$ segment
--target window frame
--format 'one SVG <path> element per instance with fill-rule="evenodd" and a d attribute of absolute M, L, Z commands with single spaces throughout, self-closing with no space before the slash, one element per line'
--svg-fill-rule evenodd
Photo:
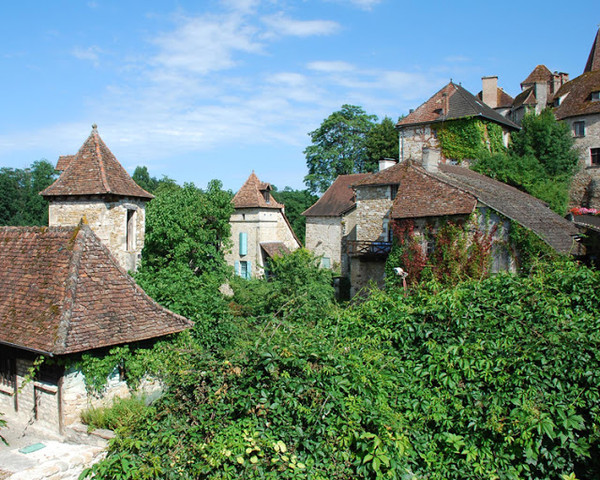
<path fill-rule="evenodd" d="M 585 137 L 585 121 L 576 121 L 574 122 L 573 123 L 573 136 L 576 138 L 581 138 Z"/>
<path fill-rule="evenodd" d="M 590 165 L 600 167 L 600 147 L 592 147 L 594 148 L 590 148 Z"/>

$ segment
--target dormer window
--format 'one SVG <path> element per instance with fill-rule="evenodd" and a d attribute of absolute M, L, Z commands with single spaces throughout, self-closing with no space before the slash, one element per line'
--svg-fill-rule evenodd
<path fill-rule="evenodd" d="M 390 195 L 389 199 L 393 201 L 396 197 L 398 193 L 399 185 L 397 184 L 393 184 L 395 185 L 390 185 L 390 189 L 389 191 Z"/>
<path fill-rule="evenodd" d="M 590 100 L 593 101 L 600 101 L 600 91 L 595 91 L 590 94 Z"/>
<path fill-rule="evenodd" d="M 269 204 L 270 202 L 270 192 L 268 190 L 264 190 L 263 192 L 263 196 L 266 203 Z"/>

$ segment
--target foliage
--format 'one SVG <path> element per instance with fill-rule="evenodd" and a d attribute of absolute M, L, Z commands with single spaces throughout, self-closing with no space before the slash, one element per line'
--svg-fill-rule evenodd
<path fill-rule="evenodd" d="M 6 422 L 5 420 L 1 418 L 4 415 L 1 411 L 0 413 L 0 428 L 2 428 L 6 426 Z M 4 437 L 0 434 L 0 441 L 6 445 L 8 446 L 8 443 Z"/>
<path fill-rule="evenodd" d="M 386 158 L 399 159 L 399 144 L 398 133 L 395 127 L 395 123 L 387 116 L 379 123 L 375 123 L 367 134 L 366 141 L 366 148 L 368 171 L 376 171 L 379 160 Z"/>
<path fill-rule="evenodd" d="M 448 121 L 436 126 L 435 130 L 444 156 L 460 162 L 466 159 L 476 159 L 484 152 L 497 153 L 505 151 L 502 140 L 502 129 L 499 125 L 476 118 L 465 118 L 456 120 Z"/>
<path fill-rule="evenodd" d="M 85 410 L 81 414 L 82 422 L 87 425 L 89 429 L 108 429 L 113 430 L 122 429 L 121 433 L 130 432 L 135 423 L 137 418 L 144 414 L 145 409 L 147 408 L 144 398 L 140 397 L 122 398 L 116 397 L 111 406 L 105 407 L 91 407 Z"/>
<path fill-rule="evenodd" d="M 23 169 L 0 168 L 0 225 L 12 225 L 16 226 L 33 225 L 48 225 L 48 202 L 38 194 L 56 180 L 56 172 L 53 165 L 46 160 L 34 161 L 31 167 Z"/>
<path fill-rule="evenodd" d="M 367 136 L 377 119 L 375 115 L 368 115 L 361 107 L 350 105 L 343 105 L 341 109 L 328 116 L 317 129 L 309 133 L 312 144 L 304 150 L 309 173 L 304 180 L 310 193 L 324 192 L 339 175 L 372 171 L 377 167 L 368 162 L 366 143 Z"/>
<path fill-rule="evenodd" d="M 285 187 L 282 191 L 274 191 L 273 195 L 277 201 L 285 205 L 285 213 L 296 235 L 300 240 L 303 245 L 305 242 L 306 218 L 301 214 L 318 200 L 317 196 L 312 194 L 307 190 L 295 190 L 289 187 Z"/>
<path fill-rule="evenodd" d="M 518 266 L 521 273 L 527 274 L 536 266 L 541 262 L 554 261 L 558 259 L 558 254 L 547 244 L 534 233 L 530 230 L 523 227 L 516 222 L 511 221 L 509 233 L 509 242 L 518 254 L 514 256 L 518 261 Z"/>
<path fill-rule="evenodd" d="M 385 265 L 386 285 L 391 286 L 402 286 L 402 278 L 395 274 L 394 268 L 400 267 L 407 273 L 406 282 L 413 285 L 419 282 L 422 271 L 426 264 L 427 259 L 422 247 L 421 243 L 414 234 L 415 223 L 413 219 L 406 219 L 392 223 L 392 227 L 394 235 L 392 248 Z"/>
<path fill-rule="evenodd" d="M 154 194 L 161 188 L 170 187 L 176 185 L 176 182 L 172 179 L 165 175 L 160 180 L 155 177 L 151 177 L 146 166 L 137 166 L 133 173 L 132 178 L 136 183 L 146 191 Z"/>
<path fill-rule="evenodd" d="M 331 307 L 333 303 L 334 293 L 331 270 L 320 268 L 320 259 L 307 250 L 299 249 L 288 254 L 270 259 L 268 266 L 268 281 L 235 279 L 232 283 L 234 290 L 234 296 L 233 300 L 237 306 L 236 310 L 241 314 L 252 316 L 261 316 L 274 315 L 280 317 L 285 317 L 289 320 L 296 319 L 306 321 Z"/>
<path fill-rule="evenodd" d="M 140 416 L 134 430 L 111 441 L 108 458 L 85 473 L 102 478 L 185 478 L 230 479 L 238 478 L 385 479 L 478 479 L 597 478 L 600 474 L 600 294 L 597 289 L 600 273 L 564 261 L 536 269 L 529 278 L 503 274 L 446 287 L 433 283 L 407 296 L 375 291 L 368 300 L 342 310 L 322 311 L 305 322 L 290 321 L 285 317 L 254 323 L 235 317 L 237 332 L 228 348 L 197 349 L 185 356 L 185 367 L 173 371 L 166 396 Z"/>
<path fill-rule="evenodd" d="M 529 112 L 524 118 L 521 131 L 512 134 L 512 143 L 507 153 L 501 152 L 497 153 L 481 152 L 476 163 L 472 167 L 475 171 L 509 184 L 527 192 L 548 203 L 549 207 L 561 215 L 565 213 L 568 206 L 570 181 L 577 167 L 578 157 L 573 145 L 573 140 L 565 124 L 556 121 L 550 110 L 544 110 L 539 116 Z"/>

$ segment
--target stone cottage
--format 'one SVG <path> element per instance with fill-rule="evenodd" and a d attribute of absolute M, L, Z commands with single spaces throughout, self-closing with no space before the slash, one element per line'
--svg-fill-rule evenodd
<path fill-rule="evenodd" d="M 10 418 L 39 424 L 63 432 L 65 427 L 79 420 L 80 412 L 85 408 L 129 393 L 125 380 L 127 365 L 115 370 L 107 386 L 101 397 L 87 395 L 83 375 L 75 366 L 82 353 L 104 354 L 110 347 L 133 343 L 147 345 L 159 338 L 182 331 L 193 326 L 190 321 L 160 306 L 144 293 L 124 269 L 134 269 L 144 238 L 144 203 L 152 197 L 134 183 L 102 141 L 95 128 L 76 156 L 62 157 L 58 164 L 63 175 L 42 193 L 50 200 L 51 227 L 0 227 L 0 379 L 0 410 Z M 33 377 L 28 372 L 38 358 L 43 360 Z"/>
<path fill-rule="evenodd" d="M 234 267 L 236 274 L 247 279 L 264 277 L 268 258 L 288 253 L 301 247 L 300 242 L 296 236 L 285 214 L 285 207 L 273 198 L 271 184 L 260 181 L 253 171 L 248 179 L 233 198 L 234 212 L 230 218 L 232 241 L 232 250 L 226 254 L 225 259 L 228 264 Z"/>
<path fill-rule="evenodd" d="M 579 232 L 575 225 L 550 210 L 545 203 L 517 189 L 472 171 L 465 167 L 441 163 L 438 152 L 426 150 L 422 153 L 422 162 L 406 161 L 391 165 L 382 163 L 380 172 L 367 175 L 352 185 L 354 192 L 353 204 L 347 210 L 352 216 L 353 239 L 344 241 L 341 255 L 347 255 L 349 264 L 346 271 L 351 285 L 351 295 L 355 294 L 372 281 L 383 286 L 385 263 L 392 247 L 394 223 L 410 219 L 415 225 L 415 235 L 422 237 L 422 251 L 429 253 L 436 245 L 428 245 L 426 231 L 435 230 L 448 222 L 463 223 L 475 213 L 486 220 L 476 227 L 492 234 L 493 271 L 515 269 L 519 253 L 508 247 L 510 222 L 513 221 L 530 230 L 559 253 L 575 255 L 580 253 L 578 238 Z M 307 244 L 313 245 L 310 232 L 307 228 Z"/>
<path fill-rule="evenodd" d="M 136 184 L 104 143 L 94 125 L 91 133 L 76 155 L 60 156 L 56 169 L 62 172 L 58 179 L 40 194 L 49 201 L 49 226 L 77 226 L 83 216 L 91 228 L 117 259 L 124 270 L 135 271 L 141 257 L 141 253 L 144 243 L 145 221 L 145 203 L 154 197 Z"/>
<path fill-rule="evenodd" d="M 400 160 L 420 159 L 423 148 L 438 150 L 443 150 L 438 137 L 438 130 L 451 123 L 460 120 L 476 122 L 481 121 L 485 126 L 489 123 L 499 125 L 502 130 L 502 140 L 504 147 L 508 145 L 510 132 L 518 130 L 518 126 L 469 92 L 460 85 L 450 82 L 419 107 L 397 123 L 396 127 L 399 132 L 400 150 Z M 442 153 L 441 161 L 452 160 L 452 158 L 446 159 Z"/>
<path fill-rule="evenodd" d="M 306 248 L 321 258 L 321 267 L 339 271 L 342 277 L 349 277 L 349 263 L 346 248 L 347 240 L 356 240 L 356 224 L 354 212 L 356 204 L 354 191 L 351 185 L 369 176 L 368 172 L 363 174 L 356 174 L 340 175 L 320 198 L 316 203 L 302 213 L 306 219 Z"/>
<path fill-rule="evenodd" d="M 555 97 L 555 115 L 558 120 L 562 120 L 569 125 L 575 141 L 575 146 L 579 153 L 579 171 L 573 180 L 570 192 L 570 200 L 571 206 L 581 206 L 595 208 L 600 208 L 600 28 L 596 35 L 582 75 L 575 78 L 561 87 Z"/>

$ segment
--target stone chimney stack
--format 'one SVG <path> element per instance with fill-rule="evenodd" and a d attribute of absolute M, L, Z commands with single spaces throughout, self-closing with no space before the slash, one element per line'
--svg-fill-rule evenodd
<path fill-rule="evenodd" d="M 434 149 L 426 147 L 424 147 L 422 151 L 422 164 L 426 171 L 431 172 L 429 173 L 434 173 L 438 171 L 438 165 L 440 161 L 440 152 L 438 149 Z"/>
<path fill-rule="evenodd" d="M 491 108 L 497 108 L 498 105 L 497 101 L 498 97 L 497 90 L 498 76 L 486 76 L 482 78 L 482 101 Z"/>
<path fill-rule="evenodd" d="M 396 159 L 389 158 L 385 158 L 380 160 L 379 161 L 379 171 L 380 171 L 384 170 L 393 166 L 397 163 Z"/>
<path fill-rule="evenodd" d="M 536 81 L 534 85 L 534 92 L 536 99 L 536 106 L 535 111 L 538 115 L 547 106 L 548 100 L 548 94 L 549 86 L 548 82 L 542 81 Z"/>

